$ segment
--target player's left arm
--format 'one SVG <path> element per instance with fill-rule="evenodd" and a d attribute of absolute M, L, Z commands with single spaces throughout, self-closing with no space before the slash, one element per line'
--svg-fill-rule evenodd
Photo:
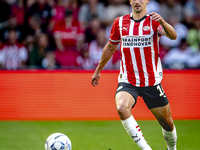
<path fill-rule="evenodd" d="M 158 21 L 163 28 L 164 30 L 163 31 L 163 35 L 164 35 L 172 40 L 175 40 L 177 38 L 177 34 L 173 27 L 164 20 L 158 13 L 153 12 L 149 14 L 151 15 L 149 16 L 151 16 L 153 20 Z"/>

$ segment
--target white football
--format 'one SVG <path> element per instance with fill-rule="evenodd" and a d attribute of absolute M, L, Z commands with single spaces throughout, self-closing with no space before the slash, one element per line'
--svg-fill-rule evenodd
<path fill-rule="evenodd" d="M 45 150 L 72 150 L 72 145 L 70 140 L 65 134 L 61 133 L 55 133 L 51 134 L 46 140 L 45 145 Z"/>

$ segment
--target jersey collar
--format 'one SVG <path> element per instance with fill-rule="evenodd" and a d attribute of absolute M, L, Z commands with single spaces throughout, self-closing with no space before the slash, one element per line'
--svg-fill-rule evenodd
<path fill-rule="evenodd" d="M 144 19 L 150 15 L 148 13 L 140 19 L 138 20 L 134 20 L 133 15 L 131 12 L 130 17 L 133 21 L 137 22 L 137 23 L 142 21 Z"/>

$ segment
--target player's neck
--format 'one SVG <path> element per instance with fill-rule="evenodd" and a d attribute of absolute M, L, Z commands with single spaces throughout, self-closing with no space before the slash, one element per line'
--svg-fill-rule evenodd
<path fill-rule="evenodd" d="M 143 10 L 145 11 L 141 11 L 140 13 L 137 13 L 133 11 L 132 15 L 133 13 L 133 16 L 132 16 L 134 20 L 139 20 L 147 14 L 147 11 Z"/>

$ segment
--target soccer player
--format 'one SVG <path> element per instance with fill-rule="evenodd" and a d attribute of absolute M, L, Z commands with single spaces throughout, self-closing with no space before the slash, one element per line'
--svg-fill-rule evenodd
<path fill-rule="evenodd" d="M 161 62 L 159 56 L 159 51 L 158 46 L 159 38 L 163 35 L 173 40 L 177 38 L 177 34 L 171 25 L 170 25 L 158 14 L 153 12 L 148 14 L 146 8 L 149 0 L 128 0 L 133 9 L 132 13 L 115 19 L 111 30 L 109 42 L 104 47 L 101 59 L 92 77 L 91 84 L 94 86 L 98 85 L 101 71 L 112 56 L 116 49 L 118 44 L 121 43 L 121 56 L 120 73 L 118 79 L 118 87 L 115 96 L 116 108 L 121 120 L 122 124 L 129 135 L 142 150 L 151 150 L 151 148 L 146 141 L 136 121 L 132 115 L 131 110 L 136 103 L 138 95 L 143 97 L 144 101 L 162 127 L 162 132 L 167 144 L 168 150 L 176 150 L 176 146 L 177 136 L 171 113 L 169 102 L 161 85 L 161 81 L 163 76 Z"/>

